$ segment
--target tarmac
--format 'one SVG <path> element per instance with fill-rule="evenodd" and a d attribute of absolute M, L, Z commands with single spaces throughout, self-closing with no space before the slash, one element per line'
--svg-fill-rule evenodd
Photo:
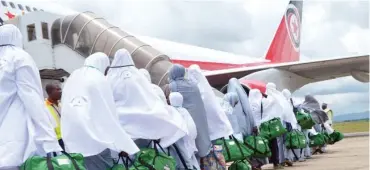
<path fill-rule="evenodd" d="M 332 145 L 327 145 L 327 153 L 315 155 L 313 155 L 311 159 L 308 159 L 304 162 L 295 162 L 293 167 L 284 167 L 285 170 L 369 170 L 369 137 L 368 133 L 366 134 L 345 134 L 345 138 L 341 141 Z M 273 170 L 272 165 L 267 165 L 263 166 L 263 170 Z"/>

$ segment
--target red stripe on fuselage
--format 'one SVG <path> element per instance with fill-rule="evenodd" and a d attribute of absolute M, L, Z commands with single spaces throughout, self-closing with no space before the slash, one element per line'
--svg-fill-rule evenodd
<path fill-rule="evenodd" d="M 258 66 L 268 64 L 271 62 L 257 62 L 253 63 L 237 64 L 223 63 L 211 62 L 199 61 L 181 60 L 170 60 L 175 64 L 180 64 L 184 66 L 185 67 L 189 67 L 194 64 L 199 65 L 199 67 L 203 70 L 210 70 L 208 71 L 216 70 L 220 70 L 233 68 L 237 68 L 254 66 Z"/>

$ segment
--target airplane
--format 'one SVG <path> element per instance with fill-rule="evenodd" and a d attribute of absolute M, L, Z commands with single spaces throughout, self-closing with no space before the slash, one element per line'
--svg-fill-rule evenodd
<path fill-rule="evenodd" d="M 303 1 L 290 0 L 277 30 L 264 58 L 259 58 L 233 54 L 231 53 L 164 40 L 142 36 L 135 36 L 140 40 L 163 52 L 169 56 L 172 62 L 188 67 L 194 63 L 200 66 L 212 86 L 224 92 L 229 79 L 233 77 L 239 78 L 240 82 L 247 90 L 251 88 L 257 88 L 264 92 L 266 82 L 274 82 L 280 90 L 284 88 L 294 91 L 306 84 L 326 80 L 347 76 L 351 76 L 361 82 L 369 82 L 369 55 L 355 56 L 304 62 L 300 62 L 300 46 L 302 17 Z M 0 9 L 5 12 L 0 13 L 0 21 L 5 21 L 26 13 L 43 10 L 52 13 L 56 13 L 62 15 L 71 14 L 77 12 L 50 2 L 46 3 L 35 3 L 18 0 L 1 0 Z M 49 5 L 54 5 L 52 10 L 47 10 L 52 7 Z"/>

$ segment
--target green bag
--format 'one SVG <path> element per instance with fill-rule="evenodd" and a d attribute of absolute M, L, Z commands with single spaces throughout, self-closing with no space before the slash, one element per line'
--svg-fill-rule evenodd
<path fill-rule="evenodd" d="M 249 136 L 245 138 L 244 139 L 244 144 L 250 149 L 252 153 L 253 152 L 252 156 L 255 157 L 260 158 L 271 157 L 271 151 L 269 147 L 269 142 L 266 138 L 259 136 Z"/>
<path fill-rule="evenodd" d="M 217 145 L 221 145 L 223 148 L 223 153 L 226 162 L 230 162 L 244 159 L 251 156 L 253 153 L 253 151 L 249 150 L 246 146 L 240 143 L 235 137 L 231 135 L 229 140 L 224 138 L 216 140 L 215 144 Z"/>
<path fill-rule="evenodd" d="M 324 138 L 324 140 L 326 144 L 330 144 L 333 143 L 332 140 L 327 132 L 323 131 L 324 132 L 321 132 Z"/>
<path fill-rule="evenodd" d="M 309 146 L 312 147 L 322 146 L 326 144 L 326 138 L 324 134 L 323 133 L 319 133 L 316 135 L 308 137 L 310 138 Z"/>
<path fill-rule="evenodd" d="M 333 133 L 329 135 L 329 140 L 330 138 L 329 143 L 329 144 L 333 144 L 337 142 L 342 140 L 344 137 L 344 136 L 341 132 L 335 131 Z"/>
<path fill-rule="evenodd" d="M 304 112 L 298 111 L 296 115 L 296 120 L 297 118 L 298 123 L 301 127 L 303 129 L 311 129 L 315 124 L 315 123 L 310 114 Z"/>
<path fill-rule="evenodd" d="M 287 133 L 286 138 L 285 144 L 288 149 L 298 149 L 305 148 L 306 146 L 306 138 L 303 132 L 300 131 L 296 129 L 295 129 L 290 132 Z"/>
<path fill-rule="evenodd" d="M 252 169 L 251 166 L 247 160 L 238 160 L 234 162 L 228 167 L 228 170 L 250 170 Z"/>
<path fill-rule="evenodd" d="M 149 144 L 150 145 L 153 141 L 154 147 L 155 148 L 144 148 L 139 151 L 134 162 L 134 166 L 141 170 L 175 170 L 176 168 L 176 162 L 174 158 L 165 152 L 163 148 L 160 146 L 159 141 L 152 140 Z M 159 152 L 158 147 L 160 148 L 162 152 Z"/>
<path fill-rule="evenodd" d="M 260 136 L 262 136 L 269 140 L 273 139 L 274 138 L 278 137 L 286 133 L 287 131 L 283 126 L 282 122 L 281 122 L 280 118 L 274 118 L 270 120 L 262 123 L 261 124 L 259 128 L 260 130 Z"/>
<path fill-rule="evenodd" d="M 84 155 L 75 153 L 69 154 L 63 151 L 62 150 L 62 155 L 58 155 L 58 156 L 52 157 L 48 153 L 47 157 L 35 156 L 33 156 L 29 158 L 21 165 L 20 169 L 23 170 L 86 170 L 83 156 Z"/>

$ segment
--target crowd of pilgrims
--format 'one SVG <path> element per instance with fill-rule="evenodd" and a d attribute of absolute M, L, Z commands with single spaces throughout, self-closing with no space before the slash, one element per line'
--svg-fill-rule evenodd
<path fill-rule="evenodd" d="M 133 160 L 140 149 L 150 146 L 157 145 L 161 147 L 161 152 L 168 151 L 176 161 L 176 169 L 226 169 L 225 157 L 221 154 L 224 148 L 215 141 L 233 136 L 241 142 L 244 137 L 259 134 L 259 124 L 277 117 L 286 125 L 294 129 L 301 130 L 293 111 L 295 107 L 291 99 L 291 94 L 288 90 L 278 91 L 273 83 L 267 84 L 265 93 L 261 93 L 259 89 L 251 89 L 247 94 L 237 79 L 233 78 L 228 82 L 227 91 L 223 98 L 217 97 L 199 67 L 195 65 L 187 68 L 177 64 L 173 65 L 168 74 L 168 84 L 161 88 L 151 82 L 150 74 L 144 69 L 137 69 L 128 51 L 121 49 L 116 52 L 111 63 L 106 54 L 98 52 L 87 57 L 81 67 L 72 72 L 63 86 L 60 104 L 60 128 L 61 138 L 58 142 L 53 119 L 45 106 L 42 87 L 38 68 L 30 55 L 22 49 L 22 36 L 18 28 L 12 25 L 2 25 L 0 29 L 0 145 L 0 169 L 14 170 L 19 168 L 26 160 L 35 155 L 47 156 L 55 156 L 65 153 L 79 153 L 83 155 L 86 169 L 91 170 L 101 170 L 110 169 L 118 158 L 129 158 Z M 270 146 L 272 153 L 271 158 L 250 158 L 253 169 L 259 169 L 264 165 L 272 163 L 276 169 L 285 166 L 291 166 L 293 161 L 303 161 L 311 156 L 312 149 L 308 145 L 305 149 L 296 151 L 285 148 L 284 137 L 280 136 L 271 141 Z M 315 99 L 311 96 L 306 96 L 306 104 Z M 316 133 L 314 129 L 307 129 L 303 133 Z M 318 150 L 324 151 L 323 147 Z"/>

